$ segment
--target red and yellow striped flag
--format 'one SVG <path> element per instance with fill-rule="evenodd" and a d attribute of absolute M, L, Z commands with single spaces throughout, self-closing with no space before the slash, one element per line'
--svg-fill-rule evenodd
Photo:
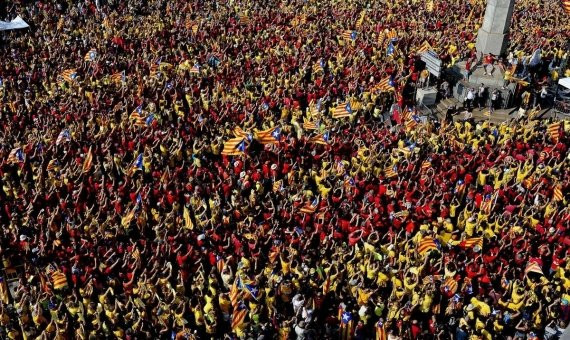
<path fill-rule="evenodd" d="M 351 106 L 349 102 L 345 102 L 345 103 L 340 104 L 335 108 L 333 110 L 332 114 L 332 118 L 338 119 L 341 118 L 348 117 L 352 114 L 352 110 Z"/>
<path fill-rule="evenodd" d="M 433 47 L 430 45 L 428 41 L 424 41 L 420 47 L 418 48 L 417 53 L 419 55 L 420 55 L 429 51 L 433 50 Z"/>
<path fill-rule="evenodd" d="M 395 168 L 386 168 L 384 171 L 386 178 L 390 178 L 398 176 L 398 174 Z"/>
<path fill-rule="evenodd" d="M 450 277 L 451 278 L 447 278 L 443 283 L 441 287 L 441 290 L 448 295 L 454 295 L 458 288 L 458 284 L 456 280 L 454 279 Z"/>
<path fill-rule="evenodd" d="M 393 83 L 390 79 L 390 77 L 386 77 L 380 81 L 373 89 L 373 91 L 388 92 L 394 91 L 395 87 L 394 89 Z"/>
<path fill-rule="evenodd" d="M 233 131 L 233 132 L 236 137 L 245 138 L 243 139 L 248 138 L 249 134 L 240 127 L 238 126 L 236 126 Z"/>
<path fill-rule="evenodd" d="M 261 143 L 265 145 L 266 144 L 274 144 L 279 142 L 281 130 L 277 127 L 274 127 L 269 129 L 261 131 L 256 131 L 255 134 L 256 139 Z"/>
<path fill-rule="evenodd" d="M 548 132 L 548 133 L 553 140 L 557 142 L 559 138 L 559 132 L 561 124 L 560 122 L 556 122 L 549 125 L 547 130 Z"/>
<path fill-rule="evenodd" d="M 92 166 L 93 156 L 92 151 L 92 147 L 90 147 L 88 152 L 85 158 L 82 168 L 82 172 L 84 173 L 88 172 L 91 168 Z"/>
<path fill-rule="evenodd" d="M 188 229 L 192 230 L 194 227 L 192 220 L 191 220 L 189 208 L 186 206 L 184 206 L 183 212 L 184 226 L 187 230 Z"/>
<path fill-rule="evenodd" d="M 556 201 L 562 201 L 564 198 L 562 190 L 562 186 L 559 184 L 555 186 L 553 190 L 553 200 Z"/>
<path fill-rule="evenodd" d="M 312 214 L 312 213 L 316 212 L 318 205 L 318 199 L 316 199 L 311 202 L 307 202 L 301 209 L 300 212 L 308 214 Z"/>
<path fill-rule="evenodd" d="M 53 288 L 57 290 L 66 288 L 68 283 L 65 274 L 58 270 L 52 273 L 52 280 Z"/>
<path fill-rule="evenodd" d="M 223 155 L 240 155 L 244 153 L 245 149 L 245 143 L 244 138 L 240 137 L 236 137 L 229 140 L 224 144 L 224 147 L 221 153 Z"/>
<path fill-rule="evenodd" d="M 387 336 L 383 321 L 381 320 L 380 319 L 376 325 L 376 327 L 375 340 L 387 340 Z"/>
<path fill-rule="evenodd" d="M 425 237 L 419 242 L 418 246 L 418 250 L 417 248 L 419 254 L 424 255 L 433 250 L 438 250 L 437 245 L 432 237 Z"/>
<path fill-rule="evenodd" d="M 316 130 L 318 128 L 317 124 L 313 121 L 311 121 L 306 118 L 304 120 L 303 127 L 304 129 L 309 130 Z"/>
<path fill-rule="evenodd" d="M 476 237 L 474 238 L 469 238 L 464 241 L 464 248 L 468 249 L 473 247 L 478 246 L 481 248 L 483 247 L 483 238 L 481 237 Z"/>

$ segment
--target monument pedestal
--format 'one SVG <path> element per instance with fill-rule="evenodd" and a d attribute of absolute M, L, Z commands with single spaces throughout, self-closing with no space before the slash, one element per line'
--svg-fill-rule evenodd
<path fill-rule="evenodd" d="M 509 90 L 503 88 L 504 84 L 504 74 L 498 66 L 495 66 L 494 72 L 490 74 L 486 74 L 483 65 L 478 65 L 469 76 L 467 71 L 465 68 L 465 62 L 458 62 L 452 69 L 455 74 L 462 79 L 456 83 L 453 89 L 453 95 L 459 102 L 463 102 L 469 88 L 473 88 L 477 91 L 481 84 L 488 88 L 488 93 L 498 88 L 501 93 L 502 98 L 506 99 L 507 103 L 510 99 Z"/>

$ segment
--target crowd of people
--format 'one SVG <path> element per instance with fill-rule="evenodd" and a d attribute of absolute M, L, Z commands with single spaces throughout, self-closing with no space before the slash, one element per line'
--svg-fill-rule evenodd
<path fill-rule="evenodd" d="M 0 226 L 0 337 L 11 339 L 96 339 L 100 338 L 213 339 L 557 339 L 570 321 L 569 209 L 570 121 L 539 120 L 531 104 L 525 117 L 498 125 L 485 121 L 424 120 L 413 104 L 414 88 L 423 76 L 418 51 L 435 50 L 446 68 L 463 59 L 481 59 L 474 48 L 485 5 L 481 0 L 379 1 L 351 0 L 238 1 L 88 0 L 80 1 L 24 0 L 1 5 L 9 20 L 19 14 L 31 28 L 0 32 Z M 509 52 L 496 65 L 529 82 L 518 86 L 545 86 L 561 73 L 569 30 L 561 24 L 563 12 L 556 0 L 516 2 Z M 527 62 L 540 47 L 541 63 L 527 70 Z"/>

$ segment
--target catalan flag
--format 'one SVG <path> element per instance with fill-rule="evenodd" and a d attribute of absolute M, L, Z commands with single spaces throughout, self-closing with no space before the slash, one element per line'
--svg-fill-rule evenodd
<path fill-rule="evenodd" d="M 391 41 L 397 40 L 397 32 L 393 29 L 386 32 L 385 33 L 385 37 L 389 40 L 387 41 L 393 42 Z"/>
<path fill-rule="evenodd" d="M 234 135 L 237 137 L 243 138 L 246 139 L 251 140 L 252 138 L 251 134 L 245 131 L 241 128 L 238 126 L 236 126 L 233 131 Z"/>
<path fill-rule="evenodd" d="M 560 122 L 549 124 L 547 129 L 548 133 L 553 140 L 557 142 L 559 138 L 559 132 L 561 124 Z"/>
<path fill-rule="evenodd" d="M 357 32 L 353 30 L 346 30 L 342 32 L 342 35 L 343 39 L 355 41 L 353 40 L 356 40 L 357 34 Z"/>
<path fill-rule="evenodd" d="M 60 145 L 63 141 L 67 142 L 71 141 L 71 138 L 70 133 L 68 129 L 63 129 L 59 134 L 56 140 L 56 145 Z"/>
<path fill-rule="evenodd" d="M 253 299 L 257 301 L 259 296 L 259 290 L 256 284 L 252 282 L 253 283 L 245 283 L 244 286 L 245 287 L 245 291 L 247 291 Z"/>
<path fill-rule="evenodd" d="M 64 70 L 60 75 L 60 79 L 59 83 L 67 82 L 70 83 L 74 82 L 77 77 L 77 74 L 75 69 L 66 69 L 68 70 Z"/>
<path fill-rule="evenodd" d="M 384 32 L 380 32 L 378 35 L 377 40 L 378 45 L 383 46 L 384 44 L 384 40 L 386 36 Z"/>
<path fill-rule="evenodd" d="M 311 214 L 315 212 L 316 212 L 318 205 L 318 198 L 315 198 L 312 202 L 308 202 L 301 208 L 300 212 L 307 214 Z"/>
<path fill-rule="evenodd" d="M 365 11 L 361 11 L 359 18 L 356 23 L 356 28 L 360 29 L 362 26 L 366 17 L 366 13 Z"/>
<path fill-rule="evenodd" d="M 474 238 L 469 238 L 465 240 L 462 244 L 465 249 L 473 248 L 473 247 L 477 246 L 480 248 L 484 247 L 483 246 L 483 238 L 481 237 L 476 237 Z"/>
<path fill-rule="evenodd" d="M 122 83 L 126 81 L 126 75 L 125 71 L 121 71 L 113 74 L 110 76 L 110 80 L 115 83 L 119 83 L 118 84 Z"/>
<path fill-rule="evenodd" d="M 192 74 L 199 74 L 200 72 L 200 65 L 197 63 L 195 63 L 192 67 L 189 72 Z"/>
<path fill-rule="evenodd" d="M 274 127 L 263 131 L 259 131 L 255 132 L 256 138 L 261 143 L 265 145 L 266 144 L 274 144 L 279 142 L 281 138 L 281 129 L 278 127 Z"/>
<path fill-rule="evenodd" d="M 419 55 L 420 55 L 429 51 L 433 50 L 433 47 L 430 45 L 428 41 L 424 41 L 420 47 L 418 48 L 417 53 Z"/>
<path fill-rule="evenodd" d="M 303 127 L 304 129 L 309 130 L 314 130 L 318 129 L 318 122 L 311 121 L 306 118 L 304 120 Z"/>
<path fill-rule="evenodd" d="M 53 159 L 49 161 L 46 169 L 49 171 L 53 171 L 57 169 L 58 166 L 59 168 L 59 162 L 57 160 Z"/>
<path fill-rule="evenodd" d="M 559 184 L 560 185 L 556 185 L 553 190 L 553 200 L 556 201 L 563 201 L 564 198 L 561 185 Z"/>
<path fill-rule="evenodd" d="M 230 289 L 230 291 L 229 295 L 231 304 L 234 308 L 237 306 L 239 297 L 242 289 L 242 283 L 240 277 L 241 276 L 237 276 L 234 281 Z"/>
<path fill-rule="evenodd" d="M 329 131 L 324 133 L 320 133 L 310 138 L 309 141 L 310 142 L 318 144 L 327 145 L 330 137 Z"/>
<path fill-rule="evenodd" d="M 466 186 L 466 185 L 463 180 L 458 180 L 458 181 L 455 188 L 454 193 L 457 193 L 461 195 L 464 193 Z"/>
<path fill-rule="evenodd" d="M 386 178 L 390 178 L 398 176 L 398 174 L 396 168 L 396 167 L 391 168 L 389 167 L 384 170 L 385 176 Z"/>
<path fill-rule="evenodd" d="M 95 61 L 96 57 L 97 57 L 97 53 L 96 49 L 90 49 L 86 54 L 84 57 L 84 61 L 90 62 Z"/>
<path fill-rule="evenodd" d="M 443 282 L 441 286 L 441 290 L 447 295 L 449 296 L 454 295 L 458 288 L 458 284 L 457 282 L 454 278 L 450 277 Z"/>
<path fill-rule="evenodd" d="M 405 123 L 406 130 L 409 131 L 413 129 L 418 125 L 419 121 L 419 117 L 418 117 L 414 115 L 411 119 L 408 119 Z"/>
<path fill-rule="evenodd" d="M 418 253 L 422 255 L 425 255 L 430 252 L 438 249 L 437 245 L 435 241 L 432 237 L 425 237 L 419 242 L 418 247 Z"/>
<path fill-rule="evenodd" d="M 491 213 L 493 202 L 493 198 L 489 196 L 482 201 L 480 207 L 480 211 L 485 214 L 488 215 Z"/>
<path fill-rule="evenodd" d="M 431 168 L 432 164 L 431 163 L 431 159 L 426 159 L 428 160 L 423 161 L 421 165 L 421 170 L 424 171 L 429 170 L 427 169 Z"/>
<path fill-rule="evenodd" d="M 189 208 L 186 206 L 184 206 L 183 212 L 184 226 L 187 230 L 188 229 L 192 230 L 194 227 L 192 220 L 191 220 Z"/>
<path fill-rule="evenodd" d="M 394 56 L 395 51 L 395 47 L 392 41 L 390 41 L 386 50 L 386 56 Z"/>
<path fill-rule="evenodd" d="M 10 164 L 23 163 L 24 161 L 24 153 L 22 149 L 18 147 L 19 148 L 16 148 L 12 149 L 7 159 L 7 162 Z"/>
<path fill-rule="evenodd" d="M 349 102 L 347 102 L 337 106 L 333 111 L 332 114 L 332 118 L 338 119 L 340 118 L 349 117 L 353 112 L 351 106 Z"/>
<path fill-rule="evenodd" d="M 139 126 L 146 126 L 146 122 L 145 119 L 142 114 L 142 105 L 139 105 L 130 115 L 130 119 L 134 121 L 134 125 Z"/>
<path fill-rule="evenodd" d="M 375 340 L 387 340 L 387 336 L 383 321 L 384 320 L 379 320 L 376 325 L 376 327 Z"/>
<path fill-rule="evenodd" d="M 57 270 L 51 274 L 52 283 L 55 290 L 61 290 L 67 288 L 68 285 L 66 275 L 62 272 L 58 270 Z"/>
<path fill-rule="evenodd" d="M 130 175 L 132 175 L 138 171 L 143 171 L 144 169 L 143 159 L 143 155 L 141 152 L 134 161 L 130 169 Z"/>
<path fill-rule="evenodd" d="M 248 313 L 248 311 L 246 305 L 242 302 L 235 308 L 234 308 L 231 319 L 231 328 L 234 333 L 240 328 L 243 328 L 245 324 L 245 319 Z"/>
<path fill-rule="evenodd" d="M 570 0 L 562 0 L 562 6 L 566 13 L 570 15 Z"/>
<path fill-rule="evenodd" d="M 240 155 L 245 152 L 245 142 L 244 138 L 238 137 L 228 140 L 224 145 L 224 147 L 221 153 L 223 155 Z"/>
<path fill-rule="evenodd" d="M 534 273 L 544 276 L 544 274 L 541 267 L 535 262 L 533 261 L 528 263 L 525 269 L 525 276 L 528 276 L 529 273 Z"/>
<path fill-rule="evenodd" d="M 91 169 L 93 160 L 92 147 L 90 147 L 88 152 L 85 158 L 82 168 L 82 172 L 85 173 L 89 171 Z"/>
<path fill-rule="evenodd" d="M 324 72 L 324 67 L 325 65 L 323 59 L 319 59 L 321 60 L 317 63 L 313 65 L 312 69 L 314 73 L 320 73 Z"/>
<path fill-rule="evenodd" d="M 395 89 L 394 84 L 395 86 L 394 82 L 391 77 L 387 77 L 383 79 L 373 88 L 374 91 L 387 92 L 394 91 Z"/>
<path fill-rule="evenodd" d="M 354 331 L 354 319 L 352 315 L 353 314 L 346 310 L 344 310 L 341 305 L 339 308 L 340 323 L 339 334 L 341 340 L 348 340 L 352 339 Z"/>

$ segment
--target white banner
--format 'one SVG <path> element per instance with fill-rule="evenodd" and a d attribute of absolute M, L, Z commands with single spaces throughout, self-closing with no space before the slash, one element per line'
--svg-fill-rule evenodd
<path fill-rule="evenodd" d="M 27 28 L 30 26 L 19 16 L 16 17 L 16 18 L 9 22 L 0 21 L 0 31 L 18 29 Z"/>

